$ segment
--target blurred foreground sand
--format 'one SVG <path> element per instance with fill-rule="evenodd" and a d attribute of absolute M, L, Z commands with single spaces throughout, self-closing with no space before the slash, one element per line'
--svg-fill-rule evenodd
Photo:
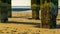
<path fill-rule="evenodd" d="M 57 25 L 58 25 L 56 29 L 50 29 L 40 28 L 40 26 L 41 20 L 29 19 L 27 18 L 32 18 L 32 14 L 31 10 L 29 10 L 25 12 L 24 11 L 22 12 L 12 12 L 12 18 L 8 18 L 9 22 L 7 23 L 0 23 L 0 34 L 60 34 L 60 26 L 59 28 L 60 24 L 60 20 L 58 20 L 57 21 Z M 58 19 L 59 19 L 60 16 L 58 14 Z M 60 11 L 60 10 L 59 9 L 59 11 Z M 60 15 L 60 12 L 59 13 Z"/>

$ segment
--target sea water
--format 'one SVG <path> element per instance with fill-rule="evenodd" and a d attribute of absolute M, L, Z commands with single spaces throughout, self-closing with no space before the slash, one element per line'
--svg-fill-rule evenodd
<path fill-rule="evenodd" d="M 22 11 L 31 10 L 31 7 L 29 6 L 12 6 L 12 11 Z"/>

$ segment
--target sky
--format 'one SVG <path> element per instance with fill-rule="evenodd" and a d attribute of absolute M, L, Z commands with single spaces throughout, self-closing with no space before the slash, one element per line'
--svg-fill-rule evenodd
<path fill-rule="evenodd" d="M 58 0 L 59 5 L 58 3 L 59 7 L 60 5 L 60 0 Z"/>
<path fill-rule="evenodd" d="M 31 0 L 12 0 L 12 6 L 31 6 Z M 60 0 L 58 0 L 59 5 L 58 3 L 59 7 L 60 5 Z"/>
<path fill-rule="evenodd" d="M 12 6 L 31 6 L 31 0 L 12 0 Z"/>

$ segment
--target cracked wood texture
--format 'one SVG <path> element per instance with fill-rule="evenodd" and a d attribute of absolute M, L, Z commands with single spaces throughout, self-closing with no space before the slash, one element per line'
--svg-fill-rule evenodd
<path fill-rule="evenodd" d="M 56 19 L 58 12 L 58 8 L 55 6 L 58 6 L 58 3 L 54 4 L 54 1 L 49 0 L 51 1 L 47 0 L 43 0 L 43 2 L 40 8 L 41 8 L 41 23 L 42 21 L 41 27 L 44 28 L 56 28 Z M 55 2 L 56 2 L 56 1 L 55 0 Z"/>
<path fill-rule="evenodd" d="M 32 18 L 35 19 L 39 19 L 39 15 L 40 5 L 40 0 L 31 0 L 31 4 L 32 14 Z"/>

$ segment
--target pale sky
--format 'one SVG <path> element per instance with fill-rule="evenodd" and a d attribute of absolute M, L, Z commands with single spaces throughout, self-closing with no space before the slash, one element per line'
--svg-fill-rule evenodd
<path fill-rule="evenodd" d="M 31 6 L 31 0 L 12 0 L 12 6 Z M 59 7 L 60 5 L 60 0 L 59 0 L 58 4 L 59 2 Z"/>
<path fill-rule="evenodd" d="M 12 0 L 12 6 L 31 6 L 31 0 Z"/>
<path fill-rule="evenodd" d="M 60 0 L 58 2 L 60 7 Z"/>

